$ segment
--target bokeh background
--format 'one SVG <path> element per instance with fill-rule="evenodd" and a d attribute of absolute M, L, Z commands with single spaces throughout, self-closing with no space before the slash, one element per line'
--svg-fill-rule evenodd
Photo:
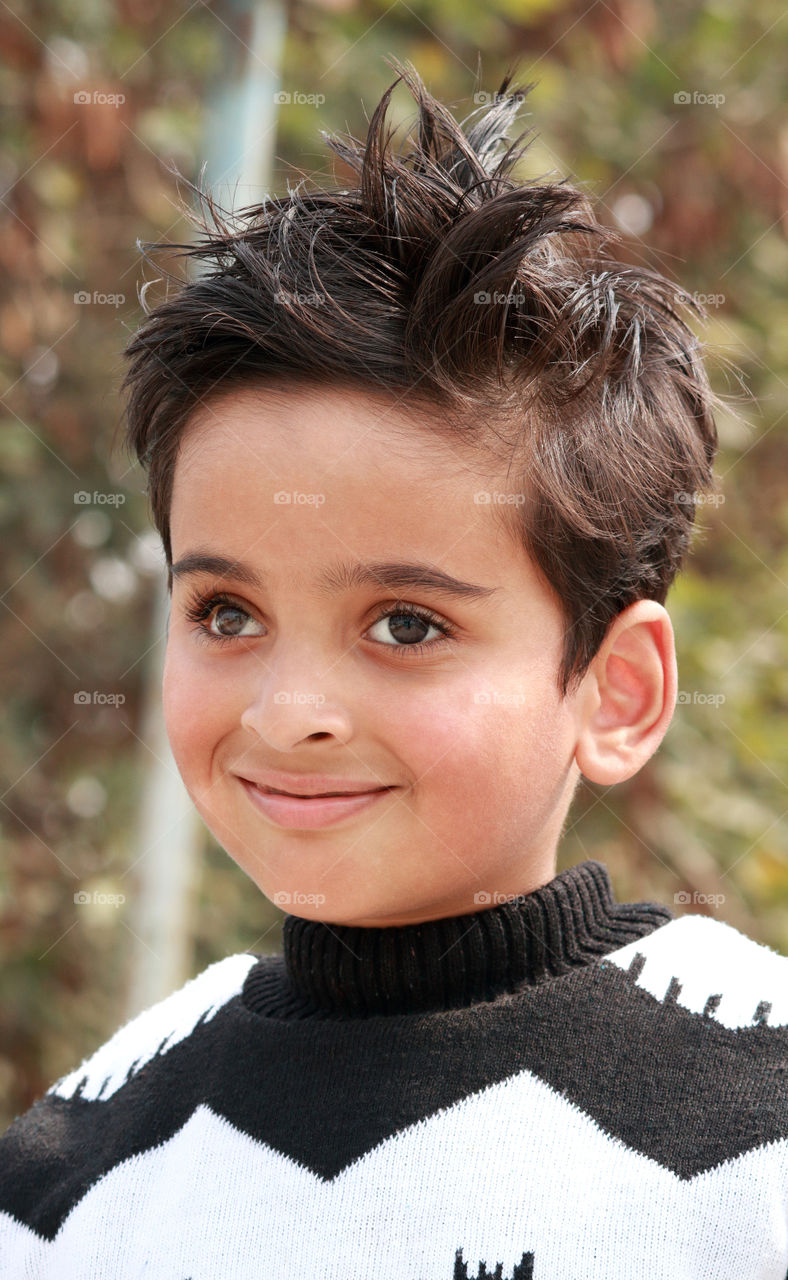
<path fill-rule="evenodd" d="M 580 784 L 560 852 L 559 869 L 591 856 L 607 862 L 619 899 L 657 899 L 681 911 L 709 913 L 788 953 L 788 601 L 786 224 L 788 19 L 782 0 L 486 0 L 293 0 L 288 4 L 83 0 L 12 3 L 0 9 L 2 68 L 0 514 L 3 554 L 1 638 L 0 1117 L 3 1126 L 109 1035 L 133 1009 L 133 978 L 142 965 L 168 982 L 169 971 L 139 922 L 143 867 L 168 866 L 168 838 L 192 845 L 192 872 L 159 894 L 183 979 L 236 950 L 278 950 L 282 914 L 255 890 L 199 823 L 190 830 L 173 790 L 156 793 L 173 815 L 150 863 L 151 795 L 172 773 L 157 734 L 156 706 L 162 649 L 161 561 L 148 517 L 144 475 L 117 446 L 123 346 L 143 318 L 137 288 L 152 275 L 135 242 L 190 239 L 171 166 L 194 182 L 206 161 L 209 184 L 254 174 L 277 193 L 312 172 L 320 183 L 349 181 L 319 131 L 363 133 L 378 98 L 395 77 L 384 56 L 411 59 L 431 90 L 462 119 L 475 108 L 474 92 L 494 92 L 515 57 L 520 80 L 537 82 L 520 125 L 539 133 L 520 170 L 524 177 L 557 172 L 589 187 L 601 220 L 622 233 L 621 257 L 660 268 L 707 303 L 706 343 L 741 370 L 742 384 L 712 362 L 716 389 L 738 399 L 719 417 L 721 501 L 701 507 L 691 561 L 667 600 L 677 636 L 680 703 L 660 751 L 633 780 L 609 789 Z M 413 121 L 414 102 L 401 84 L 392 98 L 391 120 Z M 244 111 L 243 168 L 233 170 L 231 138 Z M 263 194 L 247 187 L 237 203 L 253 203 Z"/>

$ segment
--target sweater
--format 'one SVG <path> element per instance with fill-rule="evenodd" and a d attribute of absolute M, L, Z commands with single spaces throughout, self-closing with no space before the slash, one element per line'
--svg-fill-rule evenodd
<path fill-rule="evenodd" d="M 710 916 L 675 916 L 662 904 L 616 902 L 605 865 L 591 859 L 562 872 L 536 891 L 461 916 L 384 929 L 284 918 L 281 955 L 236 954 L 211 965 L 173 994 L 127 1023 L 77 1069 L 54 1084 L 0 1139 L 0 1276 L 5 1280 L 671 1280 L 787 1280 L 788 1255 L 788 959 Z"/>

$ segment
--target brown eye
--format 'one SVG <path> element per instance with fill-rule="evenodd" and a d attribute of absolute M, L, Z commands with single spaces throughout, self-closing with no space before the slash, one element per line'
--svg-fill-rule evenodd
<path fill-rule="evenodd" d="M 392 639 L 400 643 L 411 645 L 423 642 L 431 627 L 437 628 L 428 620 L 414 613 L 404 612 L 392 612 L 377 620 L 374 626 L 379 626 L 385 622 L 377 639 L 382 643 L 386 643 Z"/>
<path fill-rule="evenodd" d="M 260 623 L 256 622 L 245 608 L 226 596 L 214 594 L 206 596 L 196 596 L 187 602 L 184 612 L 188 621 L 193 624 L 193 629 L 198 638 L 217 642 L 230 641 L 234 638 L 245 638 L 264 634 Z"/>
<path fill-rule="evenodd" d="M 416 608 L 412 606 L 402 607 L 389 607 L 375 619 L 370 629 L 370 633 L 375 627 L 381 626 L 380 638 L 372 638 L 374 643 L 380 644 L 397 654 L 417 654 L 436 650 L 450 641 L 455 632 L 453 626 L 439 618 L 429 610 Z M 427 640 L 423 639 L 431 627 L 439 633 L 438 638 Z"/>
<path fill-rule="evenodd" d="M 217 607 L 213 620 L 217 629 L 217 634 L 224 636 L 237 636 L 245 634 L 262 634 L 259 632 L 245 632 L 244 628 L 249 622 L 254 626 L 259 626 L 245 610 L 235 605 L 222 605 Z"/>

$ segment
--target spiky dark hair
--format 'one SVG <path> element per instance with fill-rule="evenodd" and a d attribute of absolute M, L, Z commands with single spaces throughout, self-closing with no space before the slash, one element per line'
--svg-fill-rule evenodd
<path fill-rule="evenodd" d="M 557 594 L 567 622 L 559 681 L 562 694 L 585 673 L 616 614 L 640 597 L 663 602 L 690 545 L 697 493 L 715 487 L 711 470 L 717 446 L 713 396 L 686 312 L 693 305 L 681 288 L 654 271 L 616 262 L 608 255 L 616 237 L 599 224 L 586 195 L 565 181 L 515 180 L 512 170 L 530 144 L 531 129 L 500 151 L 530 85 L 513 89 L 511 71 L 497 92 L 461 125 L 426 89 L 413 65 L 386 60 L 399 73 L 374 110 L 365 140 L 323 136 L 359 180 L 350 190 L 294 190 L 228 215 L 203 188 L 188 184 L 210 215 L 186 213 L 201 234 L 190 244 L 144 244 L 141 252 L 164 250 L 201 261 L 201 275 L 151 310 L 140 292 L 147 318 L 127 345 L 125 444 L 148 469 L 148 493 L 169 566 L 172 560 L 169 519 L 176 456 L 190 415 L 217 395 L 247 386 L 347 387 L 388 394 L 422 410 L 419 429 L 490 459 L 506 460 L 524 502 L 493 509 Z M 402 79 L 418 103 L 418 132 L 411 145 L 396 152 L 386 117 L 392 92 Z"/>

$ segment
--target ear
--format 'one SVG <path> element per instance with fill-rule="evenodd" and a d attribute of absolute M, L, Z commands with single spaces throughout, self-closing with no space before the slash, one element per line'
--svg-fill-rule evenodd
<path fill-rule="evenodd" d="M 668 728 L 675 708 L 677 693 L 677 672 L 674 637 L 670 617 L 662 605 L 652 600 L 638 600 L 615 617 L 581 684 L 578 702 L 578 735 L 574 759 L 583 776 L 593 782 L 608 786 L 623 781 L 636 774 L 657 749 Z"/>

